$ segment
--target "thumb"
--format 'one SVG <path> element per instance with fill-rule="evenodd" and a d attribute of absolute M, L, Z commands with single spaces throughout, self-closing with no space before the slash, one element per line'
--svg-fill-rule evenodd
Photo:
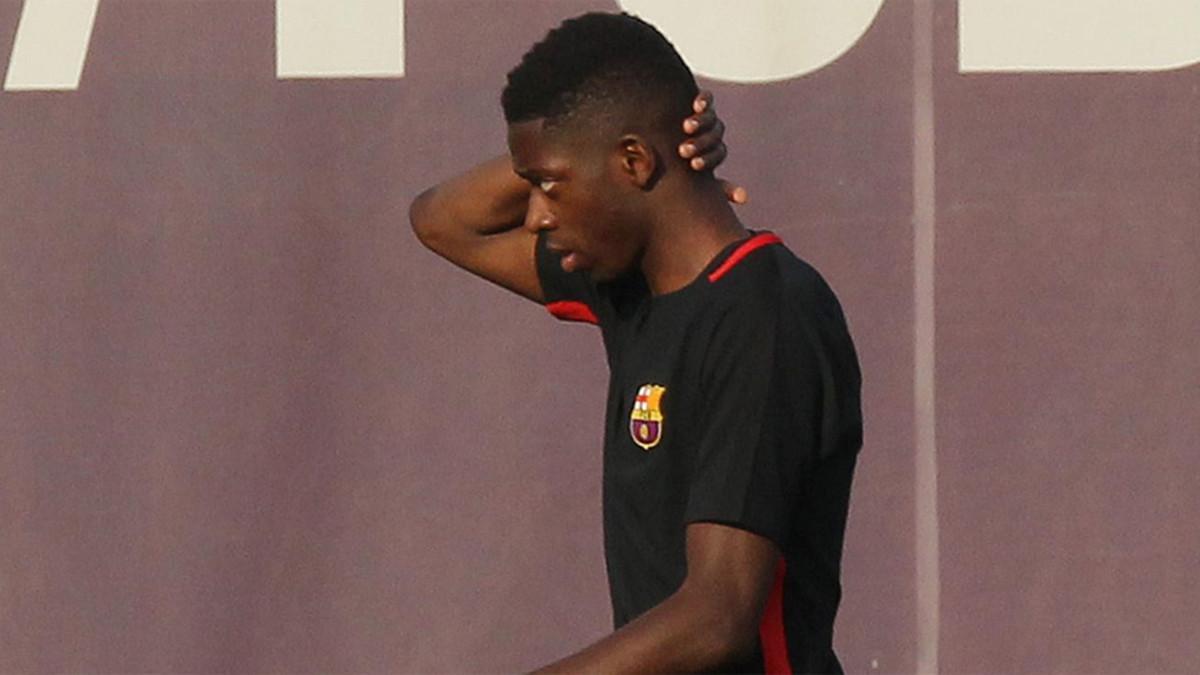
<path fill-rule="evenodd" d="M 737 205 L 745 204 L 748 200 L 748 194 L 746 189 L 727 180 L 720 179 L 720 184 L 724 193 L 729 201 Z"/>

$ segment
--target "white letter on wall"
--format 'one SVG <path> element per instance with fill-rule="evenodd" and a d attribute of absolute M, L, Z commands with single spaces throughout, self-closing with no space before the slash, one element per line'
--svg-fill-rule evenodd
<path fill-rule="evenodd" d="M 959 59 L 961 72 L 1016 71 L 1141 71 L 1173 69 L 1200 62 L 1200 0 L 959 0 Z"/>
<path fill-rule="evenodd" d="M 4 88 L 9 91 L 32 90 L 74 90 L 78 88 L 99 0 L 25 0 L 19 21 Z"/>
<path fill-rule="evenodd" d="M 405 72 L 404 33 L 404 0 L 276 0 L 277 78 L 403 77 Z"/>
<path fill-rule="evenodd" d="M 746 83 L 775 81 L 799 77 L 828 65 L 850 49 L 865 33 L 882 5 L 883 0 L 745 0 L 738 2 L 723 0 L 691 0 L 683 4 L 675 0 L 620 0 L 621 7 L 656 25 L 671 41 L 696 73 L 713 79 Z"/>

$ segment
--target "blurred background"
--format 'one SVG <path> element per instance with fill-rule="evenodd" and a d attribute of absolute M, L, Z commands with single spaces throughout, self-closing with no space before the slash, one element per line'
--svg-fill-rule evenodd
<path fill-rule="evenodd" d="M 774 231 L 825 275 L 841 299 L 863 363 L 865 438 L 850 509 L 836 645 L 848 672 L 1192 672 L 1200 661 L 1200 594 L 1191 580 L 1200 561 L 1200 348 L 1200 1 L 862 0 L 743 2 L 648 0 L 0 0 L 0 449 L 0 672 L 509 672 L 538 667 L 611 632 L 601 533 L 599 474 L 606 369 L 599 335 L 455 269 L 422 248 L 408 229 L 407 205 L 420 190 L 506 148 L 498 99 L 506 71 L 553 25 L 582 11 L 630 9 L 657 24 L 715 93 L 731 155 L 719 173 L 749 188 L 746 225 Z"/>

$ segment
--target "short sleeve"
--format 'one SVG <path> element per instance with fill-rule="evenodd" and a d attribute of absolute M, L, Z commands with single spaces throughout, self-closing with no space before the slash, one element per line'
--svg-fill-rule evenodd
<path fill-rule="evenodd" d="M 535 257 L 537 272 L 542 288 L 545 306 L 550 313 L 562 320 L 599 324 L 597 309 L 598 299 L 597 289 L 584 272 L 569 273 L 562 269 L 559 257 L 547 247 L 545 232 L 539 232 L 535 247 Z"/>
<path fill-rule="evenodd" d="M 785 550 L 802 478 L 817 454 L 821 391 L 819 353 L 800 331 L 789 330 L 774 308 L 752 303 L 723 314 L 713 328 L 704 356 L 700 423 L 692 462 L 685 522 L 709 521 L 738 527 L 765 536 Z"/>

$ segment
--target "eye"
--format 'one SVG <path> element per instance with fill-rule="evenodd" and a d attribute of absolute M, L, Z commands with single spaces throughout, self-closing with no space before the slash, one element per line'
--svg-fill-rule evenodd
<path fill-rule="evenodd" d="M 538 188 L 544 192 L 548 193 L 552 190 L 555 185 L 557 181 L 552 180 L 548 179 L 543 179 L 538 182 Z"/>

